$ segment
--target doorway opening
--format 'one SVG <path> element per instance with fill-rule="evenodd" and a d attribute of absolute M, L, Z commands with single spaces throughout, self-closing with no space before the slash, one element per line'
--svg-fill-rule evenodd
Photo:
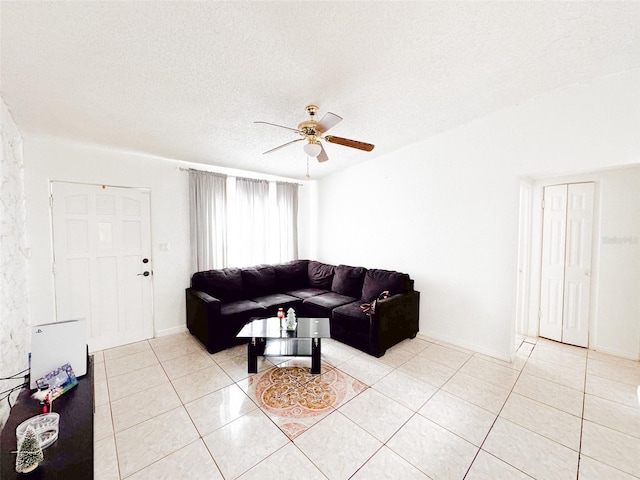
<path fill-rule="evenodd" d="M 592 250 L 595 183 L 578 179 L 522 179 L 520 187 L 517 288 L 515 320 L 515 336 L 543 337 L 566 343 L 585 347 L 589 346 Z"/>

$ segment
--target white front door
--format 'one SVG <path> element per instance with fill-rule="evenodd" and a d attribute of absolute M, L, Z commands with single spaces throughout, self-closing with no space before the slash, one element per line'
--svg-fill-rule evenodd
<path fill-rule="evenodd" d="M 153 337 L 152 279 L 150 225 L 150 190 L 58 182 L 52 182 L 52 206 L 56 313 L 58 321 L 76 318 L 87 318 L 89 349 L 98 350 L 142 340 Z"/>
<path fill-rule="evenodd" d="M 544 188 L 543 240 L 540 303 L 540 319 L 539 336 L 548 338 L 570 344 L 588 347 L 588 337 L 590 285 L 594 183 L 589 183 L 550 186 Z"/>

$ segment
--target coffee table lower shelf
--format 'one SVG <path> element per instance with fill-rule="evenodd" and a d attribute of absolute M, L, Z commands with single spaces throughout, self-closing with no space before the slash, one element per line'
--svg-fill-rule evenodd
<path fill-rule="evenodd" d="M 297 326 L 295 330 L 284 330 L 280 328 L 280 319 L 273 317 L 254 317 L 238 332 L 237 337 L 250 339 L 247 349 L 248 355 L 248 373 L 257 373 L 257 357 L 261 355 L 266 357 L 273 356 L 285 357 L 294 356 L 302 356 L 311 357 L 311 374 L 321 374 L 321 338 L 330 338 L 330 322 L 328 318 L 313 318 L 303 317 L 297 319 Z"/>
<path fill-rule="evenodd" d="M 321 342 L 321 338 L 281 338 L 277 339 L 271 338 L 257 338 L 250 341 L 247 348 L 248 360 L 248 373 L 257 373 L 257 356 L 272 357 L 311 357 L 311 374 L 320 374 Z"/>

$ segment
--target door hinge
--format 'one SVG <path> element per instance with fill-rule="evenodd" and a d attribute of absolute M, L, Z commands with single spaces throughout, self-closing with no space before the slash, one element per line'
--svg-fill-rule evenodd
<path fill-rule="evenodd" d="M 53 195 L 51 195 L 50 194 L 49 199 L 50 208 L 53 208 Z"/>
<path fill-rule="evenodd" d="M 545 207 L 545 202 L 543 198 L 542 203 L 542 209 L 546 208 Z"/>
<path fill-rule="evenodd" d="M 56 262 L 52 263 L 52 272 L 55 276 L 56 272 L 56 263 L 54 263 Z"/>
<path fill-rule="evenodd" d="M 538 312 L 538 318 L 540 321 L 541 317 L 541 309 L 539 309 Z"/>

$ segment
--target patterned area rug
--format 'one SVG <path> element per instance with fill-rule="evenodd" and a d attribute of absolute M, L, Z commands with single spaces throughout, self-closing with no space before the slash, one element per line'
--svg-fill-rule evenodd
<path fill-rule="evenodd" d="M 263 410 L 292 439 L 299 435 L 322 418 L 354 396 L 366 389 L 366 385 L 333 368 L 326 370 L 322 375 L 312 375 L 308 368 L 293 366 L 271 368 L 265 372 L 251 377 L 249 383 L 249 393 Z"/>

